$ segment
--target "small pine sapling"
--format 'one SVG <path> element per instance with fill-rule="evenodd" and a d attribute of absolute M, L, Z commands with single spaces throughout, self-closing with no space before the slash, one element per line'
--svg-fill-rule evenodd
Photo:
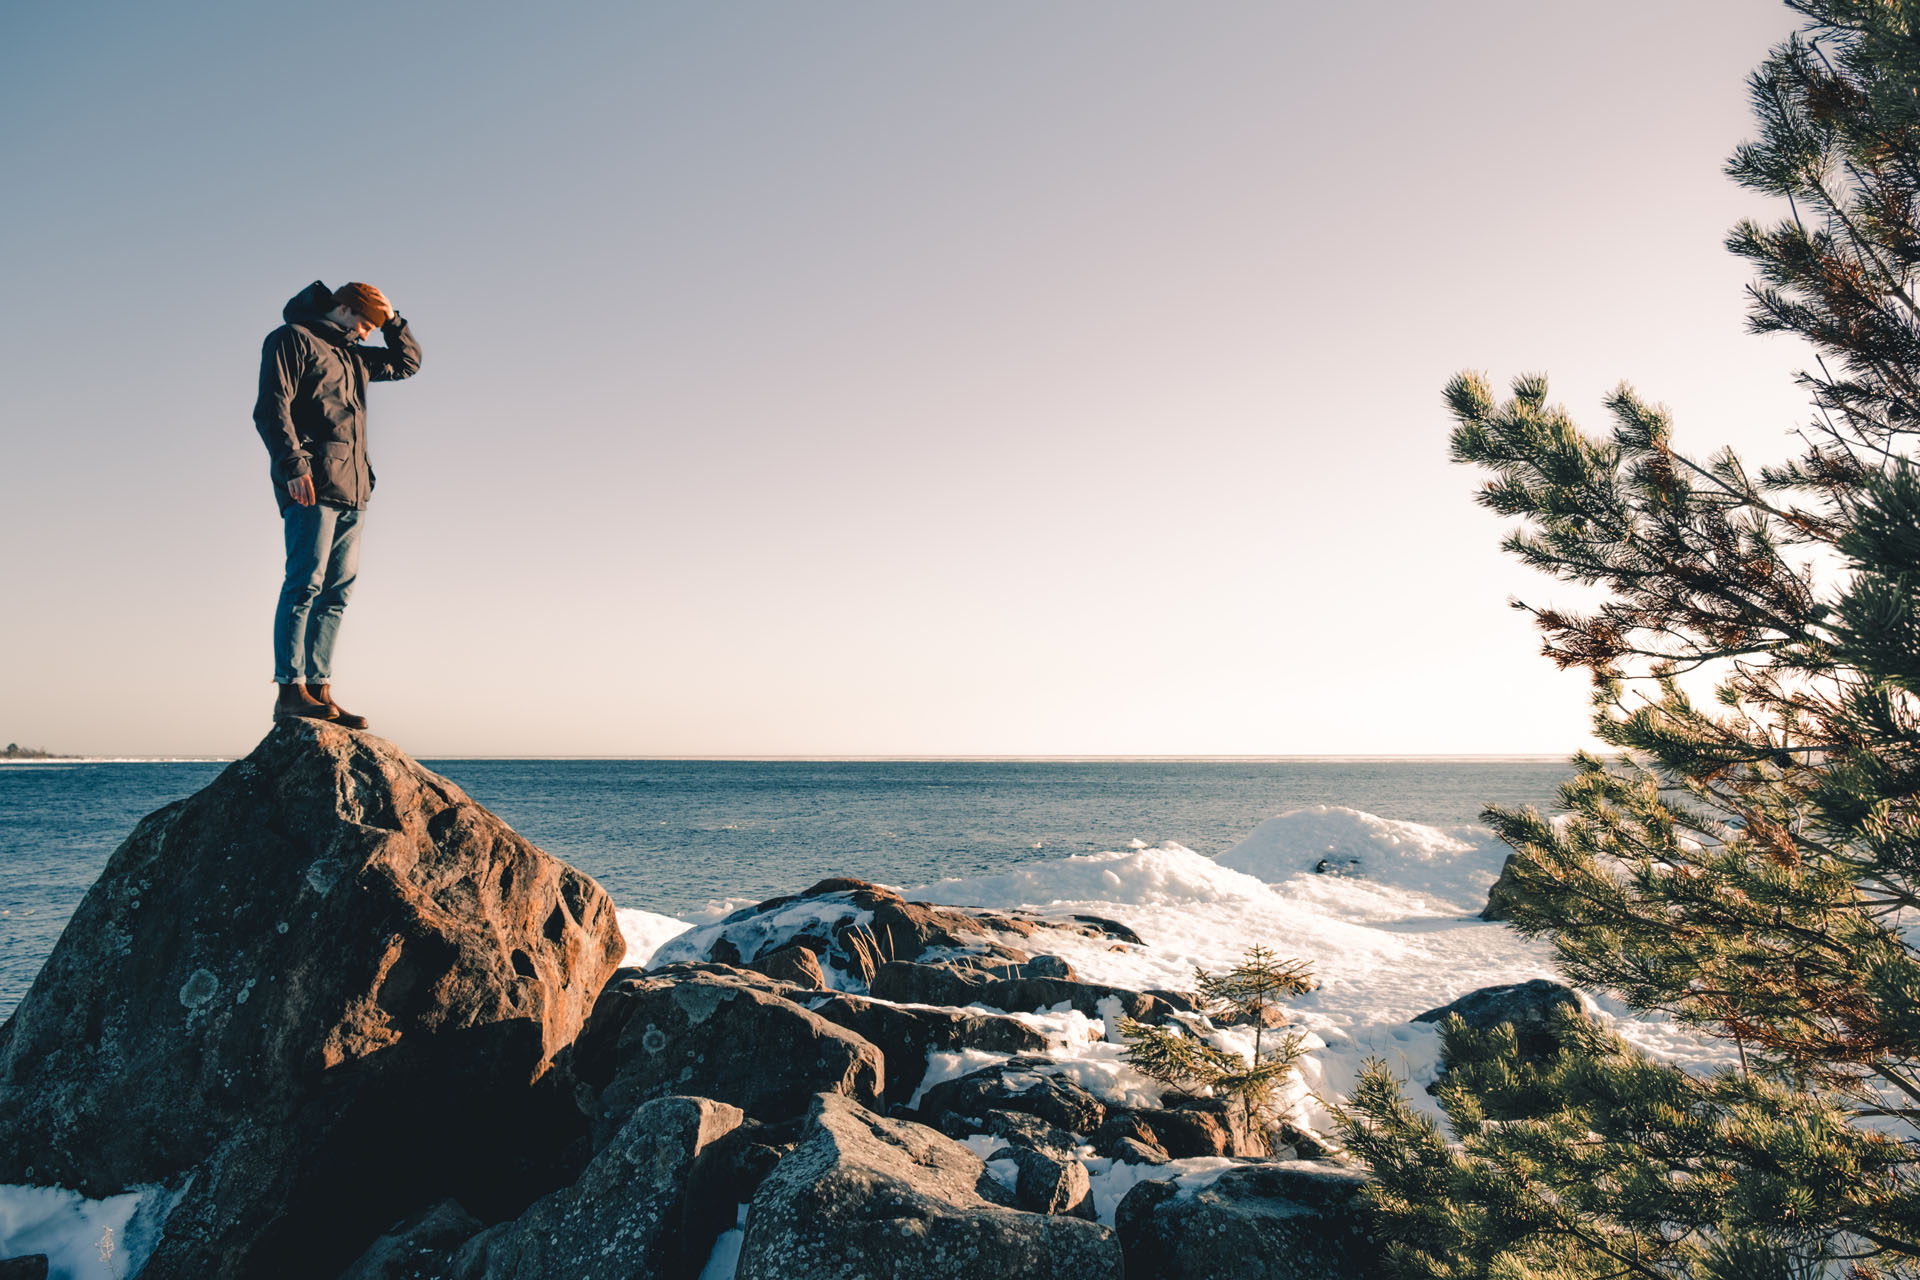
<path fill-rule="evenodd" d="M 1310 968 L 1301 960 L 1281 960 L 1271 949 L 1255 943 L 1235 966 L 1217 976 L 1196 968 L 1194 988 L 1204 1012 L 1237 1023 L 1250 1023 L 1254 1029 L 1255 1043 L 1251 1062 L 1215 1081 L 1215 1094 L 1239 1099 L 1250 1129 L 1256 1115 L 1270 1121 L 1272 1095 L 1305 1048 L 1298 1034 L 1288 1029 L 1273 1045 L 1267 1039 L 1283 998 L 1312 990 Z"/>
<path fill-rule="evenodd" d="M 1211 1092 L 1217 1083 L 1246 1066 L 1240 1057 L 1202 1041 L 1179 1025 L 1157 1026 L 1131 1018 L 1122 1018 L 1119 1029 L 1127 1042 L 1125 1056 L 1133 1068 L 1186 1097 L 1195 1097 Z"/>
<path fill-rule="evenodd" d="M 1304 962 L 1279 959 L 1271 949 L 1255 944 L 1234 967 L 1218 975 L 1196 968 L 1196 1002 L 1206 1015 L 1252 1024 L 1256 1033 L 1252 1061 L 1207 1043 L 1181 1026 L 1153 1026 L 1128 1017 L 1120 1023 L 1128 1061 L 1138 1071 L 1189 1097 L 1206 1092 L 1214 1096 L 1239 1100 L 1250 1131 L 1256 1118 L 1271 1120 L 1273 1091 L 1291 1070 L 1304 1048 L 1299 1036 L 1290 1030 L 1270 1044 L 1268 1036 L 1283 997 L 1311 990 L 1310 972 Z"/>

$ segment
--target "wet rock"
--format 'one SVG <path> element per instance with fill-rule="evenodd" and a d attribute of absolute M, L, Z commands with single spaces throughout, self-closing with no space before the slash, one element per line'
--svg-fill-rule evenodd
<path fill-rule="evenodd" d="M 1332 1275 L 1348 1280 L 1372 1280 L 1383 1275 L 1379 1248 L 1367 1236 L 1358 1197 L 1366 1178 L 1351 1170 L 1309 1161 L 1248 1165 L 1228 1170 L 1199 1191 L 1183 1194 L 1172 1181 L 1147 1181 L 1136 1184 L 1119 1203 L 1114 1220 L 1125 1254 L 1127 1280 L 1321 1280 Z"/>
<path fill-rule="evenodd" d="M 889 1104 L 903 1103 L 913 1096 L 925 1076 L 930 1052 L 953 1051 L 969 1048 L 1001 1053 L 1032 1053 L 1044 1050 L 1047 1042 L 1041 1033 L 1017 1019 L 969 1010 L 946 1008 L 907 1008 L 854 995 L 839 994 L 809 1004 L 812 1012 L 857 1034 L 879 1048 L 886 1059 L 885 1098 Z"/>
<path fill-rule="evenodd" d="M 562 1275 L 570 1280 L 658 1280 L 696 1275 L 720 1232 L 733 1223 L 735 1201 L 715 1194 L 702 1158 L 743 1120 L 739 1109 L 702 1098 L 671 1097 L 654 1100 L 636 1110 L 573 1184 L 538 1201 L 516 1219 L 491 1228 L 472 1238 L 454 1255 L 449 1270 L 452 1280 L 545 1280 Z"/>
<path fill-rule="evenodd" d="M 445 1274 L 446 1265 L 457 1248 L 483 1229 L 483 1224 L 451 1199 L 442 1201 L 403 1220 L 379 1239 L 339 1276 L 338 1280 L 433 1280 Z"/>
<path fill-rule="evenodd" d="M 776 980 L 798 988 L 818 990 L 825 987 L 826 981 L 815 951 L 807 946 L 795 944 L 781 948 L 756 961 L 753 968 Z"/>
<path fill-rule="evenodd" d="M 851 1276 L 912 1280 L 949 1280 L 953 1277 L 1017 1276 L 1025 1280 L 1121 1280 L 1123 1265 L 1117 1240 L 1109 1230 L 1077 1218 L 1026 1213 L 1000 1205 L 981 1189 L 996 1186 L 980 1160 L 965 1148 L 920 1125 L 885 1119 L 840 1096 L 824 1095 L 815 1103 L 803 1141 L 766 1181 L 750 1206 L 736 1277 L 740 1280 L 837 1280 Z"/>
<path fill-rule="evenodd" d="M 1022 1146 L 1007 1146 L 989 1156 L 988 1164 L 1003 1159 L 1012 1160 L 1017 1170 L 1014 1193 L 1016 1207 L 1028 1212 L 1079 1217 L 1091 1221 L 1095 1218 L 1090 1179 L 1085 1166 L 1074 1157 Z"/>
<path fill-rule="evenodd" d="M 145 1280 L 222 1274 L 335 1275 L 393 1221 L 450 1195 L 482 1215 L 513 1212 L 566 1176 L 560 1152 L 584 1124 L 569 1098 L 534 1084 L 576 1032 L 624 950 L 611 901 L 591 879 L 541 852 L 452 785 L 374 735 L 297 718 L 278 723 L 254 751 L 196 794 L 146 817 L 106 864 L 0 1039 L 0 1182 L 65 1185 L 99 1197 L 144 1182 L 188 1187 L 143 1272 Z"/>
<path fill-rule="evenodd" d="M 1522 1058 L 1542 1063 L 1557 1054 L 1561 1043 L 1551 1026 L 1555 1009 L 1565 1006 L 1578 1012 L 1582 1009 L 1577 994 L 1568 986 L 1545 979 L 1535 979 L 1525 983 L 1489 987 L 1476 990 L 1447 1005 L 1416 1015 L 1413 1022 L 1440 1023 L 1457 1012 L 1472 1029 L 1487 1030 L 1506 1022 L 1514 1025 Z"/>
<path fill-rule="evenodd" d="M 725 971 L 671 969 L 654 973 L 623 969 L 606 987 L 587 1026 L 567 1058 L 567 1069 L 596 1097 L 593 1127 L 595 1149 L 626 1123 L 628 1115 L 650 1099 L 690 1093 L 724 1102 L 761 1121 L 776 1122 L 804 1113 L 816 1092 L 840 1093 L 877 1107 L 885 1077 L 882 1053 L 861 1037 L 770 991 L 768 978 Z"/>
<path fill-rule="evenodd" d="M 922 1119 L 953 1135 L 987 1132 L 987 1115 L 994 1111 L 1028 1113 L 1058 1128 L 1077 1134 L 1091 1133 L 1105 1120 L 1106 1106 L 1078 1084 L 1059 1073 L 1058 1064 L 1047 1058 L 1019 1057 L 928 1088 L 917 1110 Z"/>

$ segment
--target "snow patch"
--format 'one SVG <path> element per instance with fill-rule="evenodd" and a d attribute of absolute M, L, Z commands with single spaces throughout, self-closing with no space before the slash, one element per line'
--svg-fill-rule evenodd
<path fill-rule="evenodd" d="M 708 1259 L 697 1280 L 734 1280 L 743 1242 L 749 1204 L 738 1204 L 735 1226 L 721 1233 L 717 1239 Z"/>
<path fill-rule="evenodd" d="M 1076 854 L 1060 860 L 1040 863 L 996 876 L 944 880 L 910 893 L 913 900 L 952 905 L 1041 912 L 1091 902 L 1113 905 L 1159 906 L 1241 901 L 1260 894 L 1266 887 L 1255 877 L 1240 873 L 1173 842 L 1158 846 L 1092 854 Z"/>
<path fill-rule="evenodd" d="M 617 908 L 616 915 L 626 949 L 622 962 L 623 967 L 646 968 L 661 947 L 694 927 L 692 923 L 673 917 L 639 909 Z"/>
<path fill-rule="evenodd" d="M 49 1280 L 119 1280 L 140 1270 L 158 1241 L 160 1227 L 179 1197 L 158 1186 L 141 1187 L 99 1200 L 90 1200 L 79 1193 L 56 1187 L 0 1185 L 0 1258 L 44 1253 L 49 1259 Z"/>
<path fill-rule="evenodd" d="M 1241 842 L 1219 856 L 1219 864 L 1276 884 L 1304 874 L 1360 877 L 1367 881 L 1439 900 L 1464 911 L 1479 912 L 1508 850 L 1491 833 L 1477 827 L 1454 833 L 1417 823 L 1395 820 L 1340 806 L 1319 805 L 1291 811 L 1263 822 Z"/>

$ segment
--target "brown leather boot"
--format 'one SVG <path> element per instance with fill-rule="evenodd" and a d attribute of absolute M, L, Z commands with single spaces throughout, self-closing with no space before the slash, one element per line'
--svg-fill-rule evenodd
<path fill-rule="evenodd" d="M 355 729 L 365 729 L 369 723 L 366 717 L 348 712 L 333 702 L 330 693 L 330 685 L 322 683 L 305 685 L 305 692 L 317 702 L 323 704 L 331 714 L 327 718 L 344 727 Z"/>
<path fill-rule="evenodd" d="M 336 718 L 339 709 L 333 707 L 324 699 L 315 699 L 309 692 L 307 687 L 297 683 L 284 683 L 277 686 L 278 691 L 273 713 L 274 719 L 299 718 L 310 718 L 323 721 L 330 721 Z"/>

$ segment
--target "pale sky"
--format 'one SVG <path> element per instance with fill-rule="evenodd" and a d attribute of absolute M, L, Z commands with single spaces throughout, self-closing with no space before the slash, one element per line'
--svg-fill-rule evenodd
<path fill-rule="evenodd" d="M 100 754 L 240 753 L 269 727 L 271 617 L 282 553 L 265 452 L 249 421 L 261 340 L 305 283 L 373 282 L 408 316 L 425 351 L 418 377 L 369 392 L 376 493 L 334 672 L 337 697 L 416 755 L 1566 753 L 1588 742 L 1585 679 L 1555 672 L 1508 598 L 1568 599 L 1498 553 L 1502 523 L 1470 501 L 1480 477 L 1448 462 L 1443 383 L 1456 371 L 1543 372 L 1589 430 L 1620 379 L 1674 408 L 1681 445 L 1778 458 L 1806 413 L 1791 342 L 1743 332 L 1744 267 L 1720 247 L 1737 218 L 1780 214 L 1720 175 L 1725 155 L 1752 132 L 1743 80 L 1796 17 L 1762 0 L 1171 5 L 1155 2 L 403 4 L 296 7 L 234 3 L 9 5 L 0 14 L 0 239 L 8 268 L 0 326 L 0 741 Z"/>

